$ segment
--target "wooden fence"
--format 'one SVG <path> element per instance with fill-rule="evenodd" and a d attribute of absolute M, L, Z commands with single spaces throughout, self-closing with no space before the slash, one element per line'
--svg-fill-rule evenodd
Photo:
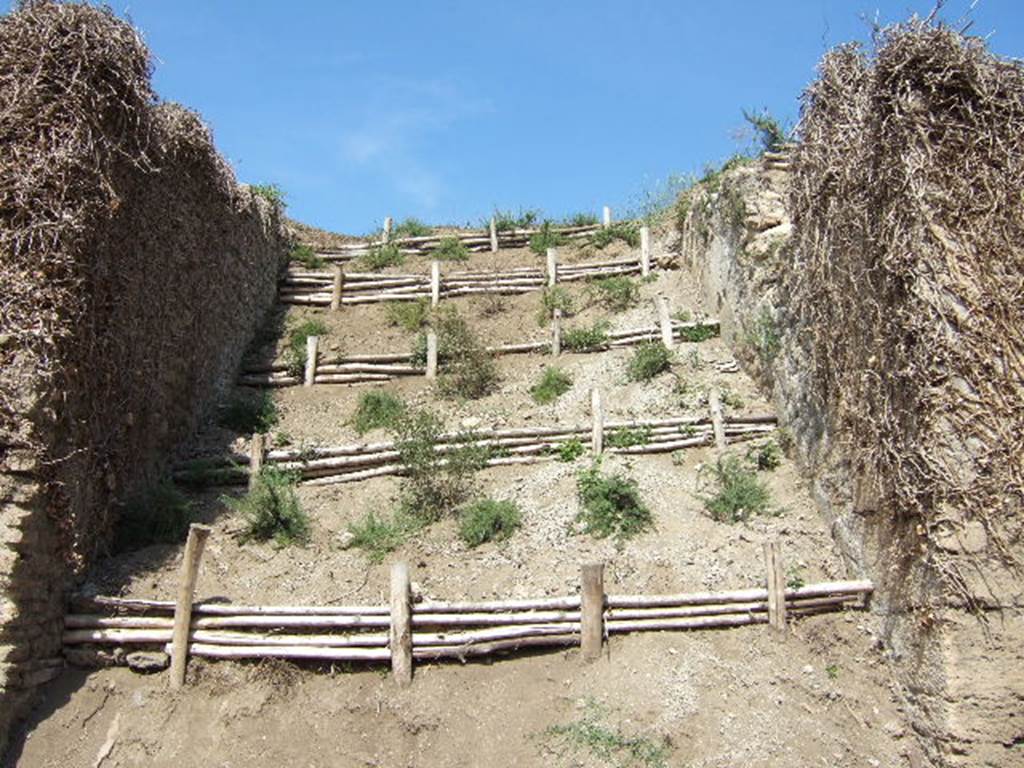
<path fill-rule="evenodd" d="M 582 565 L 580 594 L 560 597 L 483 601 L 413 601 L 409 570 L 403 562 L 392 565 L 389 605 L 329 606 L 260 606 L 213 602 L 192 603 L 200 556 L 210 529 L 193 525 L 185 550 L 177 602 L 93 596 L 83 602 L 92 612 L 66 615 L 63 642 L 68 647 L 88 644 L 162 648 L 171 654 L 172 687 L 182 686 L 187 656 L 236 659 L 272 658 L 389 663 L 398 684 L 408 685 L 415 661 L 461 660 L 536 647 L 580 646 L 583 660 L 599 658 L 607 636 L 644 631 L 677 631 L 767 624 L 784 633 L 788 618 L 861 606 L 874 587 L 867 581 L 842 581 L 787 588 L 778 543 L 764 544 L 766 571 L 764 586 L 732 591 L 653 595 L 607 595 L 604 589 L 603 563 Z"/>
<path fill-rule="evenodd" d="M 648 420 L 605 421 L 601 391 L 595 388 L 592 393 L 591 424 L 581 425 L 465 431 L 445 433 L 433 448 L 442 456 L 460 448 L 475 447 L 488 450 L 487 466 L 526 464 L 559 458 L 561 450 L 571 441 L 587 443 L 595 455 L 604 452 L 631 455 L 670 453 L 678 450 L 713 445 L 723 448 L 727 441 L 739 442 L 764 436 L 775 430 L 776 416 L 762 415 L 724 418 L 720 409 L 712 408 L 709 417 L 681 416 Z M 250 483 L 261 468 L 267 466 L 296 473 L 305 485 L 326 485 L 364 480 L 374 477 L 404 474 L 399 447 L 394 441 L 337 446 L 266 450 L 265 436 L 255 434 L 250 442 L 250 455 L 232 454 L 189 461 L 175 466 L 174 479 L 186 483 L 200 475 L 207 483 L 227 485 Z"/>

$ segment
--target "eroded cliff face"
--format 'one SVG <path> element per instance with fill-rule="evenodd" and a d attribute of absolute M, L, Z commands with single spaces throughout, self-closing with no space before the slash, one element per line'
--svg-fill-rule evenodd
<path fill-rule="evenodd" d="M 877 585 L 871 609 L 883 617 L 884 633 L 877 639 L 887 650 L 913 726 L 929 759 L 939 766 L 1000 766 L 1024 764 L 1024 594 L 1020 577 L 1003 548 L 1021 556 L 1019 537 L 995 543 L 972 511 L 947 504 L 930 520 L 902 517 L 888 506 L 870 469 L 855 459 L 836 423 L 835 405 L 814 375 L 816 361 L 808 344 L 808 320 L 792 306 L 792 278 L 802 265 L 792 239 L 793 226 L 787 208 L 792 161 L 788 152 L 733 167 L 710 185 L 699 185 L 681 200 L 678 226 L 680 263 L 700 286 L 704 311 L 721 318 L 723 334 L 746 369 L 756 377 L 775 402 L 788 448 L 804 469 L 820 511 L 830 525 L 853 576 L 871 578 Z M 956 460 L 963 461 L 964 443 L 945 444 Z M 851 325 L 863 321 L 856 315 L 846 318 Z"/>

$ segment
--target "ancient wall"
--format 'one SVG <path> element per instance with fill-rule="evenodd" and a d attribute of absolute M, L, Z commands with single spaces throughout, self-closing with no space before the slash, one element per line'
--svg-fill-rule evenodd
<path fill-rule="evenodd" d="M 31 700 L 34 687 L 59 673 L 61 620 L 65 587 L 107 543 L 115 504 L 159 476 L 175 448 L 192 434 L 233 378 L 242 352 L 271 304 L 287 247 L 279 209 L 238 183 L 213 146 L 210 133 L 197 116 L 180 106 L 157 103 L 149 86 L 150 56 L 135 31 L 103 8 L 36 1 L 0 20 L 0 323 L 0 725 L 0 741 Z"/>

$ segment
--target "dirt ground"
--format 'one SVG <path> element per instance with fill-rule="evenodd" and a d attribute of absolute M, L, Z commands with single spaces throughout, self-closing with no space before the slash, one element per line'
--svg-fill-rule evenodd
<path fill-rule="evenodd" d="M 763 625 L 716 631 L 615 636 L 601 661 L 586 665 L 575 650 L 528 654 L 480 663 L 419 665 L 411 689 L 397 689 L 384 668 L 195 661 L 185 691 L 170 692 L 166 674 L 142 676 L 121 668 L 93 671 L 71 670 L 48 687 L 46 700 L 13 744 L 8 766 L 603 766 L 914 766 L 917 747 L 905 727 L 885 657 L 877 645 L 875 619 L 865 611 L 800 618 L 784 640 Z M 578 592 L 580 563 L 604 560 L 608 593 L 748 588 L 764 582 L 761 542 L 778 538 L 792 576 L 812 582 L 847 576 L 804 483 L 788 458 L 766 477 L 778 514 L 735 525 L 714 522 L 704 513 L 698 493 L 699 469 L 714 458 L 711 449 L 693 449 L 675 464 L 670 456 L 609 457 L 605 467 L 629 472 L 654 513 L 657 528 L 621 545 L 568 532 L 577 510 L 575 476 L 588 459 L 489 469 L 480 474 L 483 494 L 516 500 L 523 512 L 523 528 L 506 542 L 469 549 L 457 539 L 453 521 L 436 524 L 378 565 L 338 540 L 349 524 L 368 511 L 392 507 L 401 482 L 395 477 L 324 487 L 300 487 L 300 496 L 313 521 L 312 541 L 303 548 L 239 543 L 239 525 L 212 490 L 196 497 L 213 531 L 199 578 L 198 596 L 256 603 L 387 602 L 389 563 L 406 560 L 422 596 L 448 599 L 563 595 Z M 646 384 L 629 383 L 624 370 L 632 350 L 566 355 L 557 362 L 573 376 L 573 388 L 551 405 L 538 406 L 528 394 L 550 357 L 524 354 L 499 358 L 500 390 L 476 402 L 442 401 L 422 377 L 400 380 L 383 387 L 440 413 L 449 425 L 510 426 L 588 423 L 590 387 L 602 386 L 610 418 L 705 413 L 707 388 L 713 383 L 729 391 L 727 413 L 770 413 L 769 405 L 743 373 L 719 373 L 714 364 L 733 359 L 719 340 L 680 345 L 671 371 Z M 297 444 L 338 444 L 361 440 L 349 424 L 358 396 L 372 386 L 324 386 L 280 389 L 275 395 L 282 416 L 278 430 Z M 155 546 L 103 561 L 89 576 L 100 592 L 169 599 L 174 594 L 181 546 Z M 406 350 L 413 336 L 386 324 L 383 305 L 368 305 L 330 315 L 324 309 L 291 308 L 284 324 L 309 316 L 328 320 L 327 349 L 352 353 Z M 539 293 L 494 301 L 452 299 L 488 344 L 548 338 L 536 321 Z M 696 310 L 693 289 L 671 270 L 642 286 L 639 304 L 609 318 L 614 329 L 656 325 L 653 296 L 666 293 L 676 309 Z M 473 256 L 471 268 L 539 262 L 529 251 Z M 211 426 L 194 448 L 246 448 L 245 439 Z M 568 327 L 608 315 L 593 305 L 568 322 Z M 566 250 L 565 261 L 595 257 Z"/>

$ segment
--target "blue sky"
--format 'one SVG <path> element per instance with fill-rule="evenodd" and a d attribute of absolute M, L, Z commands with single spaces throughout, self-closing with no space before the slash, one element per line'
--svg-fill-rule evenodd
<path fill-rule="evenodd" d="M 814 66 L 827 47 L 869 34 L 868 18 L 887 22 L 930 11 L 935 1 L 801 0 L 695 2 L 690 0 L 615 2 L 601 0 L 488 2 L 481 0 L 422 2 L 271 2 L 263 0 L 112 0 L 113 9 L 138 25 L 156 57 L 155 85 L 161 97 L 195 108 L 213 128 L 216 143 L 244 182 L 277 183 L 285 191 L 291 216 L 318 226 L 354 233 L 370 231 L 386 214 L 443 223 L 477 222 L 495 209 L 541 208 L 552 217 L 609 204 L 620 213 L 673 174 L 692 173 L 743 148 L 734 135 L 743 125 L 742 108 L 763 108 L 792 122 L 797 116 L 799 93 L 814 77 Z M 987 35 L 995 52 L 1024 57 L 1024 14 L 1019 0 L 981 0 L 974 12 L 972 33 Z M 970 0 L 949 0 L 945 18 L 959 19 Z"/>

